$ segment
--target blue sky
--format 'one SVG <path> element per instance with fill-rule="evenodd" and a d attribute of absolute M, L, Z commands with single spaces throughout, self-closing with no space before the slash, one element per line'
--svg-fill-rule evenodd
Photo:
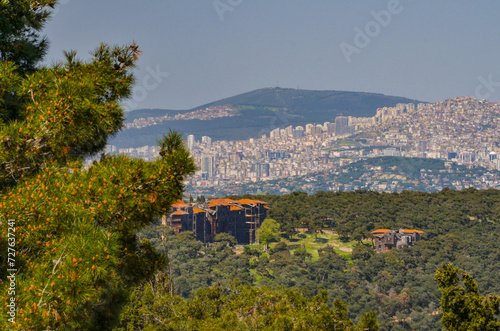
<path fill-rule="evenodd" d="M 199 105 L 259 88 L 276 86 L 307 89 L 375 92 L 433 102 L 457 96 L 468 95 L 491 101 L 500 101 L 500 1 L 441 0 L 374 0 L 370 1 L 338 0 L 273 0 L 149 0 L 133 1 L 61 0 L 56 13 L 43 31 L 52 43 L 46 62 L 61 59 L 63 50 L 77 50 L 83 58 L 101 42 L 125 44 L 135 40 L 143 52 L 136 74 L 138 79 L 135 98 L 126 105 L 127 109 L 144 108 L 188 109 Z"/>

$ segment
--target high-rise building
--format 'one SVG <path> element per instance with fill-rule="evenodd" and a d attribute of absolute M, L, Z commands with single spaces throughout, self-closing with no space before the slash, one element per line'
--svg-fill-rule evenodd
<path fill-rule="evenodd" d="M 314 134 L 313 133 L 315 126 L 312 124 L 306 124 L 305 130 L 305 134 L 308 135 Z"/>
<path fill-rule="evenodd" d="M 188 150 L 191 151 L 193 150 L 193 148 L 195 140 L 195 136 L 193 135 L 188 135 L 187 140 Z"/>
<path fill-rule="evenodd" d="M 323 133 L 324 129 L 323 131 L 323 125 L 319 124 L 317 124 L 316 127 L 316 132 L 314 133 L 319 134 Z"/>
<path fill-rule="evenodd" d="M 324 125 L 324 131 L 328 133 L 329 134 L 334 134 L 335 132 L 335 123 L 325 122 Z"/>
<path fill-rule="evenodd" d="M 275 139 L 280 137 L 280 128 L 277 128 L 273 130 L 270 133 L 270 138 L 271 138 Z"/>
<path fill-rule="evenodd" d="M 297 128 L 293 130 L 293 134 L 292 135 L 293 139 L 298 139 L 303 137 L 304 133 L 304 129 L 302 127 L 298 126 Z"/>
<path fill-rule="evenodd" d="M 475 161 L 475 152 L 471 151 L 463 151 L 458 154 L 458 157 L 461 161 L 471 163 Z"/>
<path fill-rule="evenodd" d="M 335 132 L 336 136 L 340 136 L 345 135 L 349 133 L 349 121 L 348 117 L 344 116 L 337 116 L 335 119 Z"/>
<path fill-rule="evenodd" d="M 429 140 L 422 140 L 418 141 L 418 146 L 417 150 L 420 152 L 426 152 L 428 149 L 428 147 L 430 144 Z"/>
<path fill-rule="evenodd" d="M 208 145 L 206 146 L 211 146 L 212 140 L 209 136 L 202 136 L 202 143 Z"/>
<path fill-rule="evenodd" d="M 255 172 L 257 175 L 257 177 L 269 177 L 270 167 L 271 166 L 267 163 L 257 163 L 259 164 L 254 164 L 252 167 L 252 172 Z"/>
<path fill-rule="evenodd" d="M 400 103 L 398 103 L 395 108 L 397 108 L 395 109 L 399 112 L 397 113 L 402 113 L 404 112 L 406 108 L 406 104 Z"/>
<path fill-rule="evenodd" d="M 214 161 L 214 157 L 209 155 L 203 155 L 201 158 L 201 168 L 202 178 L 208 179 L 213 177 L 215 168 Z"/>
<path fill-rule="evenodd" d="M 384 156 L 401 156 L 401 152 L 395 148 L 388 148 L 383 151 L 384 152 Z"/>

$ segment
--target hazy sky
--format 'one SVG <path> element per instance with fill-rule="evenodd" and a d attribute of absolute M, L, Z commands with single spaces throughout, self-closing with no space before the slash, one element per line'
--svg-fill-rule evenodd
<path fill-rule="evenodd" d="M 467 95 L 500 102 L 500 1 L 440 0 L 368 0 L 276 0 L 272 1 L 252 0 L 61 0 L 56 13 L 44 31 L 52 43 L 46 62 L 61 58 L 63 50 L 77 50 L 83 58 L 102 41 L 113 44 L 125 44 L 135 40 L 143 52 L 137 71 L 138 82 L 135 97 L 126 108 L 156 108 L 185 109 L 259 88 L 276 86 L 306 89 L 374 92 L 434 102 L 461 95 Z"/>

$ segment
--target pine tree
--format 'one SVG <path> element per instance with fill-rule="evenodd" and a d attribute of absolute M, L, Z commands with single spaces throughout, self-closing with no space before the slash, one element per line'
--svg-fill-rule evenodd
<path fill-rule="evenodd" d="M 140 54 L 136 44 L 121 47 L 101 44 L 86 61 L 78 59 L 76 52 L 67 52 L 65 61 L 49 67 L 34 68 L 41 57 L 46 43 L 35 33 L 46 18 L 51 2 L 2 1 L 0 74 L 0 218 L 1 228 L 0 249 L 4 252 L 13 247 L 16 252 L 14 268 L 17 269 L 15 291 L 17 312 L 15 326 L 4 318 L 0 320 L 0 329 L 11 329 L 13 325 L 20 329 L 111 329 L 117 309 L 125 303 L 131 289 L 152 275 L 165 264 L 165 258 L 155 252 L 147 240 L 136 242 L 136 231 L 152 222 L 159 215 L 166 213 L 171 203 L 182 197 L 184 177 L 193 173 L 195 166 L 178 133 L 172 133 L 160 140 L 160 158 L 152 163 L 120 156 L 103 156 L 87 170 L 82 165 L 82 158 L 101 153 L 108 139 L 122 128 L 124 117 L 120 102 L 130 96 L 134 79 L 131 72 Z M 3 302 L 10 301 L 9 282 L 4 281 L 0 286 L 0 292 Z M 15 228 L 15 246 L 8 239 L 8 227 Z M 1 268 L 0 279 L 7 280 L 7 268 Z M 6 266 L 6 254 L 1 254 L 1 264 Z M 2 303 L 2 315 L 7 316 L 7 308 Z M 10 49 L 4 40 L 13 40 Z M 3 22 L 13 22 L 13 27 Z"/>
<path fill-rule="evenodd" d="M 378 322 L 376 319 L 375 313 L 376 312 L 372 311 L 368 313 L 367 313 L 363 316 L 362 317 L 360 322 L 357 327 L 357 330 L 362 331 L 374 331 L 379 330 L 379 327 Z"/>
<path fill-rule="evenodd" d="M 231 288 L 223 288 L 219 285 L 198 290 L 192 298 L 186 299 L 171 296 L 168 292 L 168 280 L 163 277 L 159 277 L 153 282 L 146 284 L 135 291 L 131 297 L 131 303 L 123 311 L 120 317 L 120 326 L 116 331 L 135 330 L 303 330 L 356 330 L 355 326 L 348 316 L 348 310 L 343 302 L 336 300 L 333 309 L 327 305 L 328 297 L 325 290 L 313 298 L 308 298 L 305 292 L 297 289 L 272 289 L 264 287 L 249 287 L 239 286 L 236 281 Z M 379 330 L 375 327 L 369 330 Z M 368 320 L 370 316 L 363 319 Z"/>
<path fill-rule="evenodd" d="M 442 317 L 441 322 L 446 330 L 455 331 L 477 330 L 478 331 L 497 331 L 500 327 L 500 322 L 497 318 L 500 313 L 500 297 L 492 295 L 482 297 L 479 293 L 477 284 L 472 277 L 467 272 L 460 270 L 461 277 L 464 287 L 460 286 L 460 279 L 459 270 L 450 263 L 443 263 L 441 268 L 437 269 L 435 276 L 442 293 L 441 304 Z"/>
<path fill-rule="evenodd" d="M 25 75 L 33 72 L 37 65 L 42 59 L 46 52 L 48 44 L 46 38 L 40 36 L 40 32 L 51 12 L 56 2 L 47 0 L 39 1 L 15 0 L 0 1 L 0 60 L 4 65 L 0 70 L 2 81 L 0 81 L 0 106 L 2 110 L 0 119 L 0 123 L 9 119 L 15 120 L 18 115 L 20 105 L 19 98 L 12 86 L 7 84 L 6 77 L 13 75 L 12 71 L 13 67 L 8 66 L 9 63 L 14 65 L 17 74 Z M 11 79 L 8 83 L 13 84 L 19 83 L 15 79 Z"/>
<path fill-rule="evenodd" d="M 37 1 L 21 0 L 0 1 L 0 60 L 14 63 L 18 66 L 18 70 L 22 72 L 30 71 L 34 70 L 36 66 L 42 59 L 46 52 L 48 45 L 46 38 L 40 36 L 40 32 L 57 2 L 57 0 L 41 0 Z"/>

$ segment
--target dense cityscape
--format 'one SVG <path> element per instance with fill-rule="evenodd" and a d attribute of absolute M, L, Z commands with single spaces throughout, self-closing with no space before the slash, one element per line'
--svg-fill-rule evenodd
<path fill-rule="evenodd" d="M 406 189 L 440 190 L 445 187 L 460 189 L 469 187 L 486 188 L 498 186 L 499 152 L 500 104 L 476 100 L 471 97 L 459 97 L 432 104 L 399 104 L 395 107 L 378 108 L 374 117 L 337 116 L 330 122 L 292 127 L 276 128 L 260 138 L 236 141 L 214 141 L 208 136 L 198 137 L 194 134 L 187 136 L 186 143 L 200 169 L 187 181 L 187 193 L 194 195 L 219 195 L 262 192 L 287 193 L 294 188 L 309 192 L 320 190 L 345 190 L 368 189 L 379 191 L 400 191 Z M 387 171 L 375 166 L 368 167 L 366 172 L 348 184 L 337 177 L 351 171 L 344 167 L 354 162 L 383 156 L 445 160 L 447 169 L 440 169 L 440 173 L 422 172 L 418 178 L 409 178 L 397 172 L 392 176 Z M 158 156 L 158 147 L 146 146 L 138 148 L 118 149 L 114 146 L 107 146 L 107 152 L 123 154 L 153 160 Z M 179 115 L 188 118 L 208 119 L 235 115 L 230 107 L 213 107 Z M 134 120 L 134 125 L 156 125 L 158 118 Z M 468 169 L 480 169 L 480 177 L 469 172 L 451 169 L 460 165 L 466 165 Z M 333 174 L 332 178 L 316 177 L 318 173 Z M 443 176 L 443 173 L 456 175 Z"/>

